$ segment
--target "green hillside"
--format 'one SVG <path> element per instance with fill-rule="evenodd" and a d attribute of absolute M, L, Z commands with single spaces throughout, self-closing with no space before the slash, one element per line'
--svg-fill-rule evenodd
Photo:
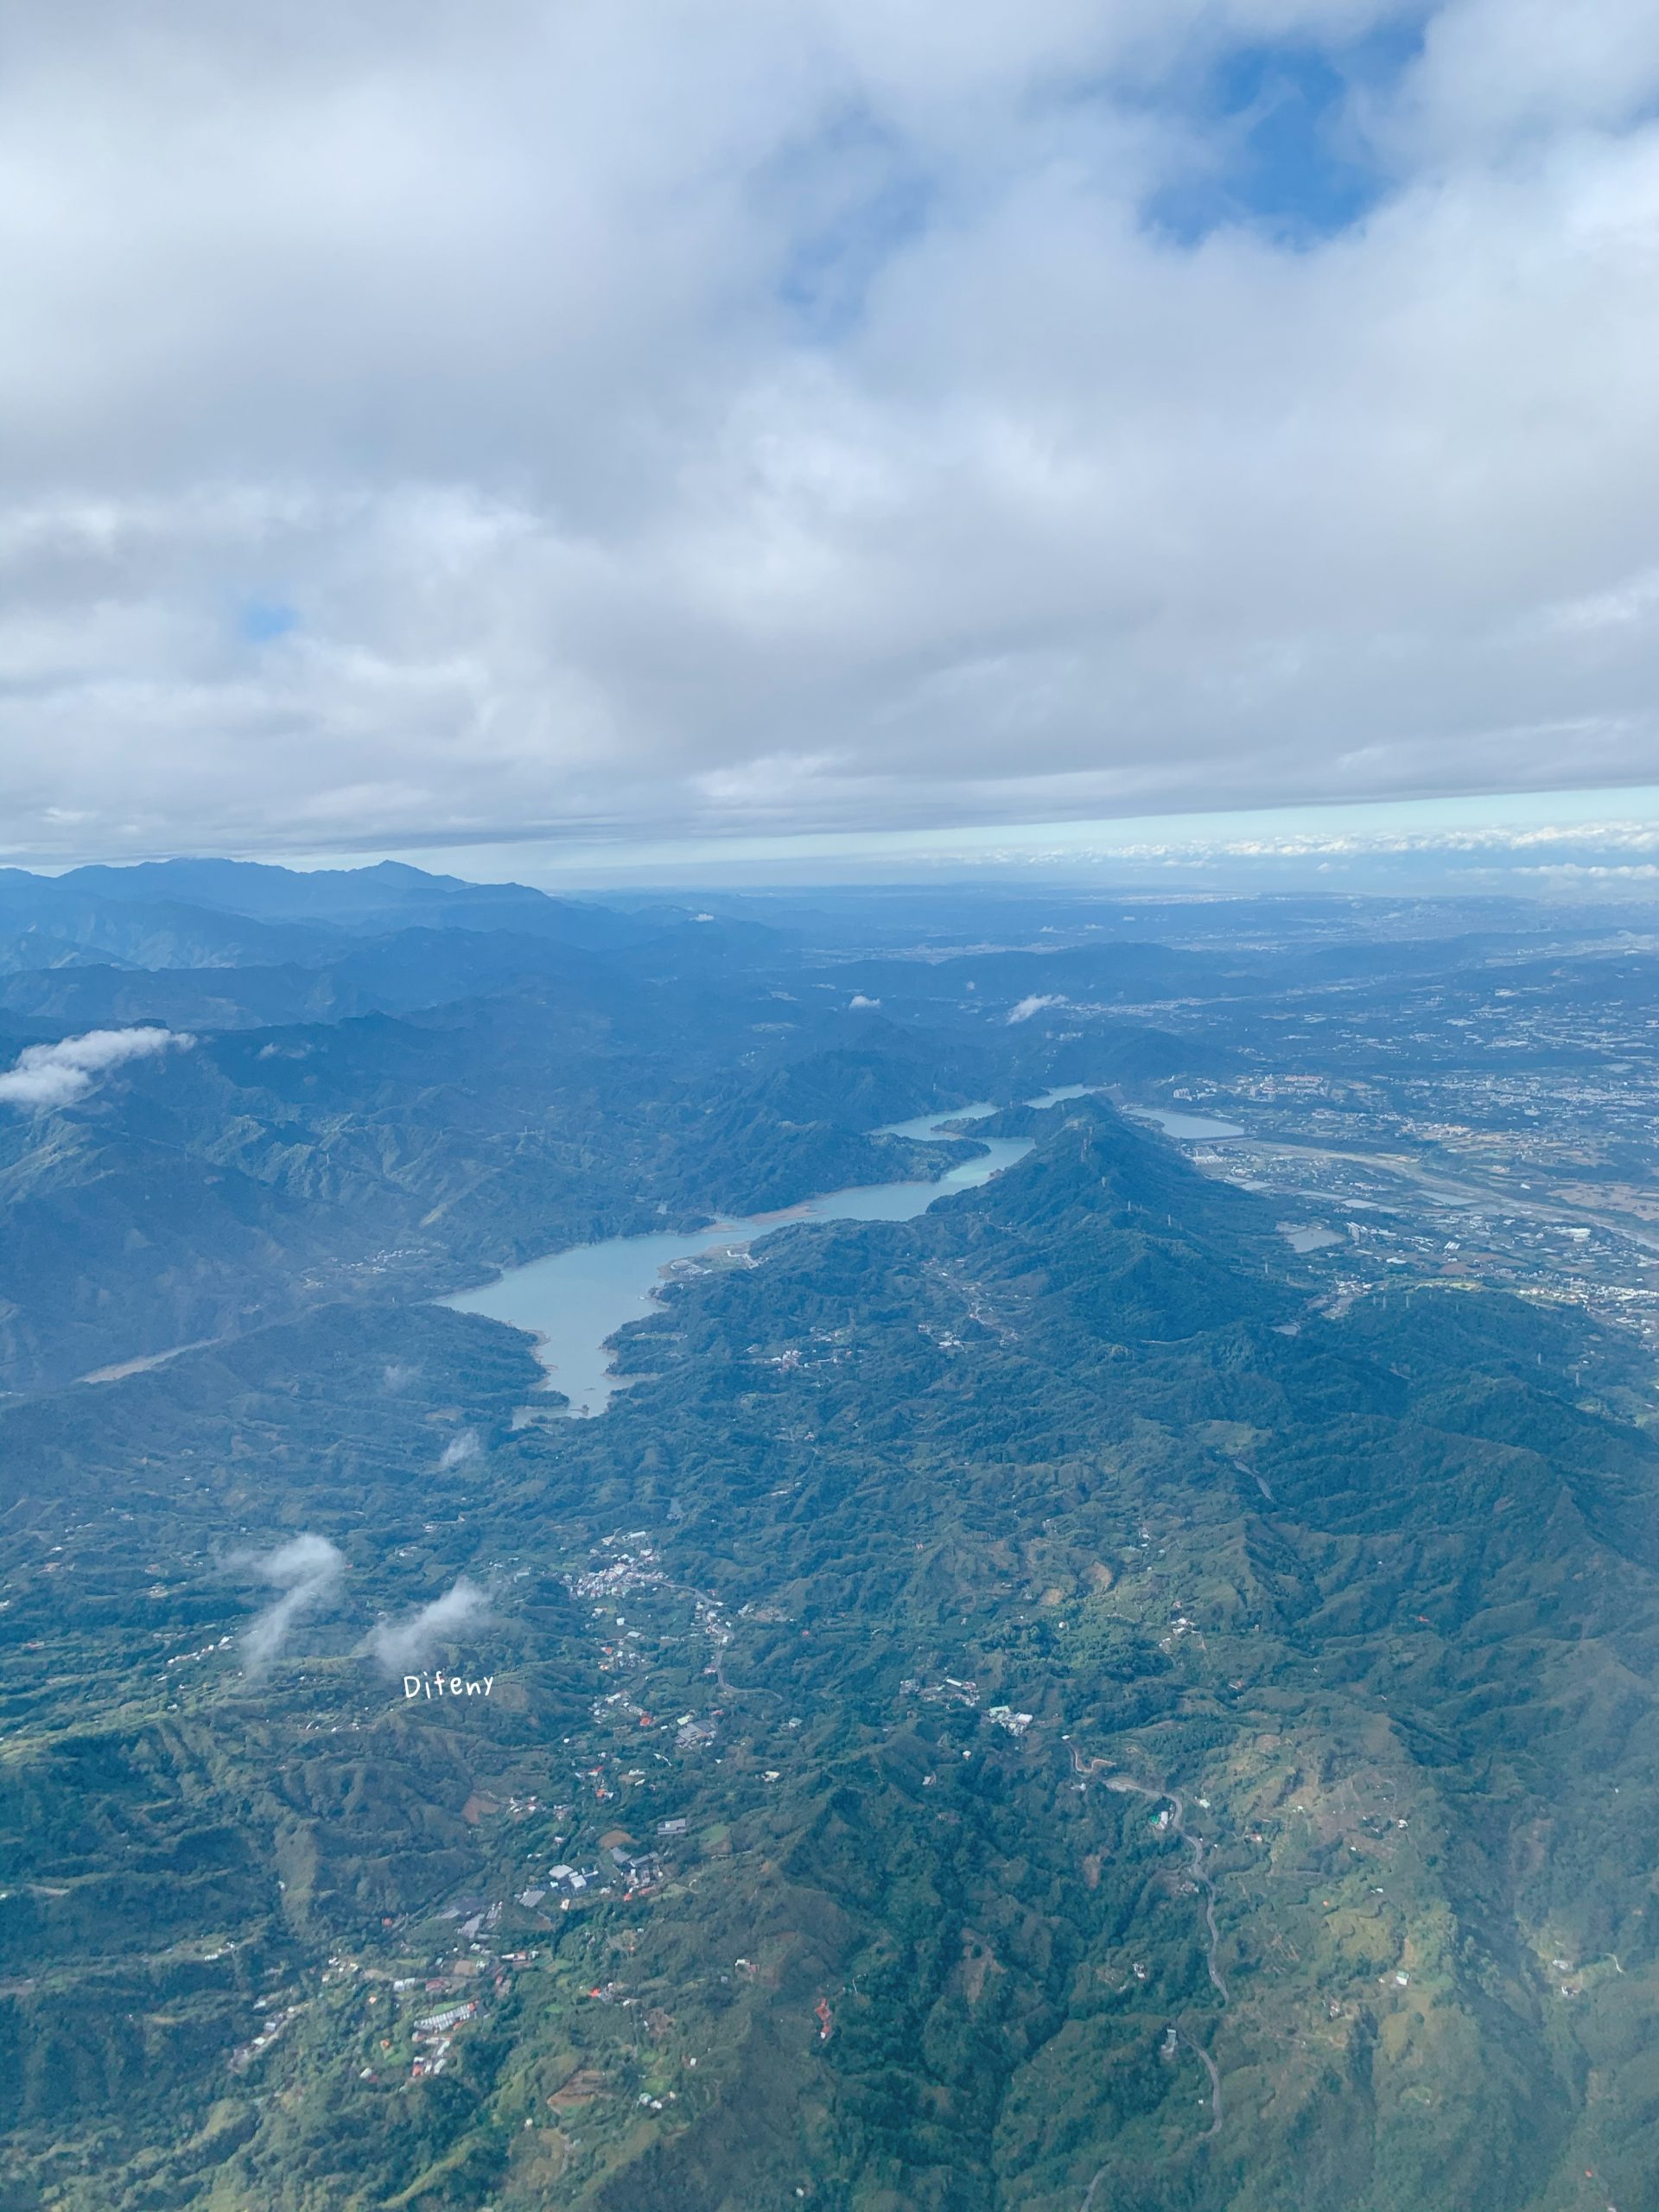
<path fill-rule="evenodd" d="M 600 1421 L 514 1423 L 535 1370 L 512 1332 L 429 1307 L 335 1306 L 118 1383 L 17 1402 L 0 1414 L 7 1510 L 0 2039 L 18 2102 L 0 2205 L 307 2212 L 390 2206 L 739 2212 L 806 2202 L 849 2212 L 1101 2212 L 1103 2206 L 1280 2212 L 1530 2212 L 1659 2206 L 1653 2144 L 1655 1495 L 1645 1359 L 1571 1313 L 1482 1291 L 1407 1287 L 1322 1318 L 1262 1201 L 1197 1174 L 1171 1147 L 1089 1103 L 1061 1110 L 1021 1167 L 910 1223 L 784 1229 L 744 1268 L 683 1281 L 624 1354 L 640 1378 Z M 233 1555 L 304 1529 L 338 1544 L 350 1569 L 262 1683 L 245 1679 L 236 1641 L 257 1597 Z M 426 1602 L 463 1571 L 491 1591 L 489 1611 L 417 1670 L 493 1681 L 490 1695 L 412 1699 L 357 1649 L 373 1618 Z"/>

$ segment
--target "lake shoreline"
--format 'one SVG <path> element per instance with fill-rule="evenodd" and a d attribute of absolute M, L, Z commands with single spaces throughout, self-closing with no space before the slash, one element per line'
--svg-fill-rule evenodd
<path fill-rule="evenodd" d="M 487 1283 L 433 1301 L 451 1311 L 480 1313 L 530 1336 L 549 1391 L 563 1394 L 569 1418 L 595 1418 L 632 1378 L 614 1373 L 607 1347 L 620 1330 L 660 1309 L 659 1293 L 669 1268 L 725 1246 L 739 1250 L 779 1230 L 815 1221 L 900 1221 L 915 1217 L 941 1198 L 982 1185 L 1032 1151 L 1034 1138 L 974 1138 L 980 1151 L 933 1179 L 906 1178 L 817 1195 L 787 1208 L 715 1220 L 698 1230 L 645 1231 L 566 1248 L 502 1271 Z M 869 1135 L 947 1144 L 961 1133 L 950 1125 L 989 1118 L 1001 1109 L 990 1102 L 981 1101 L 877 1128 Z M 1089 1087 L 1071 1085 L 1022 1103 L 1038 1109 L 1084 1095 Z"/>

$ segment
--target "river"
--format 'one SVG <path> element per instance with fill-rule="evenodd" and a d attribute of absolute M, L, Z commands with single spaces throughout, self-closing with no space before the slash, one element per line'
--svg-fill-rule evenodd
<path fill-rule="evenodd" d="M 701 1230 L 620 1236 L 553 1253 L 505 1272 L 487 1285 L 438 1301 L 452 1310 L 483 1314 L 531 1333 L 550 1386 L 565 1393 L 574 1414 L 598 1415 L 626 1379 L 612 1374 L 607 1344 L 618 1330 L 648 1315 L 666 1269 L 673 1263 L 717 1249 L 742 1248 L 776 1228 L 804 1221 L 899 1221 L 915 1217 L 944 1195 L 981 1185 L 1031 1150 L 1031 1139 L 982 1138 L 986 1152 L 932 1181 L 903 1180 L 843 1190 L 815 1198 L 784 1211 L 720 1220 Z M 935 1111 L 873 1133 L 925 1141 L 938 1135 L 946 1124 L 985 1118 L 998 1109 L 981 1102 L 940 1115 Z M 1083 1086 L 1068 1086 L 1027 1103 L 1042 1108 L 1083 1094 Z"/>

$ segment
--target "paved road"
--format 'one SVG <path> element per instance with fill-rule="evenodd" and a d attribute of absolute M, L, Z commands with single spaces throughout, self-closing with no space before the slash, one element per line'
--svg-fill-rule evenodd
<path fill-rule="evenodd" d="M 1216 1963 L 1219 1941 L 1215 1912 L 1216 1897 L 1214 1883 L 1205 1870 L 1204 1860 L 1207 1847 L 1203 1840 L 1191 1834 L 1184 1826 L 1184 1801 L 1179 1794 L 1166 1789 L 1142 1784 L 1126 1777 L 1111 1777 L 1105 1786 L 1115 1792 L 1136 1794 L 1155 1802 L 1167 1802 L 1173 1808 L 1170 1828 L 1192 1853 L 1192 1874 L 1205 1893 L 1205 1917 L 1207 1934 L 1206 1964 L 1209 1979 L 1225 2005 L 1230 1993 Z"/>
<path fill-rule="evenodd" d="M 1204 1916 L 1206 1932 L 1206 1971 L 1224 2007 L 1230 2001 L 1228 1988 L 1217 1964 L 1219 1939 L 1216 1916 L 1216 1889 L 1205 1865 L 1207 1845 L 1185 1827 L 1185 1802 L 1179 1794 L 1163 1786 L 1146 1784 L 1125 1777 L 1109 1775 L 1104 1786 L 1116 1792 L 1139 1796 L 1173 1807 L 1169 1828 L 1191 1852 L 1192 1876 L 1205 1893 Z M 1223 2084 L 1216 2062 L 1183 2024 L 1173 2024 L 1181 2042 L 1197 2056 L 1208 2075 L 1211 2088 L 1211 2120 L 1200 2141 L 1212 2140 L 1221 2131 L 1224 2116 Z M 1105 2212 L 1097 2198 L 1113 2161 L 1107 2161 L 1091 2177 L 1078 2212 Z M 1071 1753 L 1073 1770 L 1087 1777 L 1104 1763 L 1094 1759 L 1084 1764 L 1073 1746 Z"/>

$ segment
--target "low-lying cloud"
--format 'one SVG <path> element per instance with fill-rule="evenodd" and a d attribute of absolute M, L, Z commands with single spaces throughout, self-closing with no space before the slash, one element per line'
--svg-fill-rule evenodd
<path fill-rule="evenodd" d="M 255 1618 L 244 1637 L 245 1672 L 257 1680 L 275 1662 L 296 1620 L 331 1596 L 344 1577 L 346 1563 L 343 1554 L 328 1539 L 307 1531 L 266 1554 L 240 1554 L 232 1563 L 252 1570 L 261 1580 L 276 1586 L 281 1594 Z"/>
<path fill-rule="evenodd" d="M 1063 1005 L 1066 1002 L 1062 995 L 1033 995 L 1021 999 L 1009 1012 L 1007 1020 L 1009 1025 L 1023 1023 L 1045 1009 Z"/>
<path fill-rule="evenodd" d="M 490 1602 L 486 1592 L 463 1576 L 445 1593 L 403 1618 L 383 1618 L 359 1649 L 374 1657 L 389 1674 L 399 1674 L 421 1666 L 439 1643 L 485 1617 Z"/>
<path fill-rule="evenodd" d="M 190 1049 L 196 1040 L 194 1035 L 154 1026 L 115 1030 L 101 1029 L 54 1042 L 25 1047 L 10 1070 L 0 1073 L 0 1102 L 38 1112 L 74 1103 L 90 1091 L 99 1076 L 128 1060 L 156 1057 L 170 1048 Z"/>

